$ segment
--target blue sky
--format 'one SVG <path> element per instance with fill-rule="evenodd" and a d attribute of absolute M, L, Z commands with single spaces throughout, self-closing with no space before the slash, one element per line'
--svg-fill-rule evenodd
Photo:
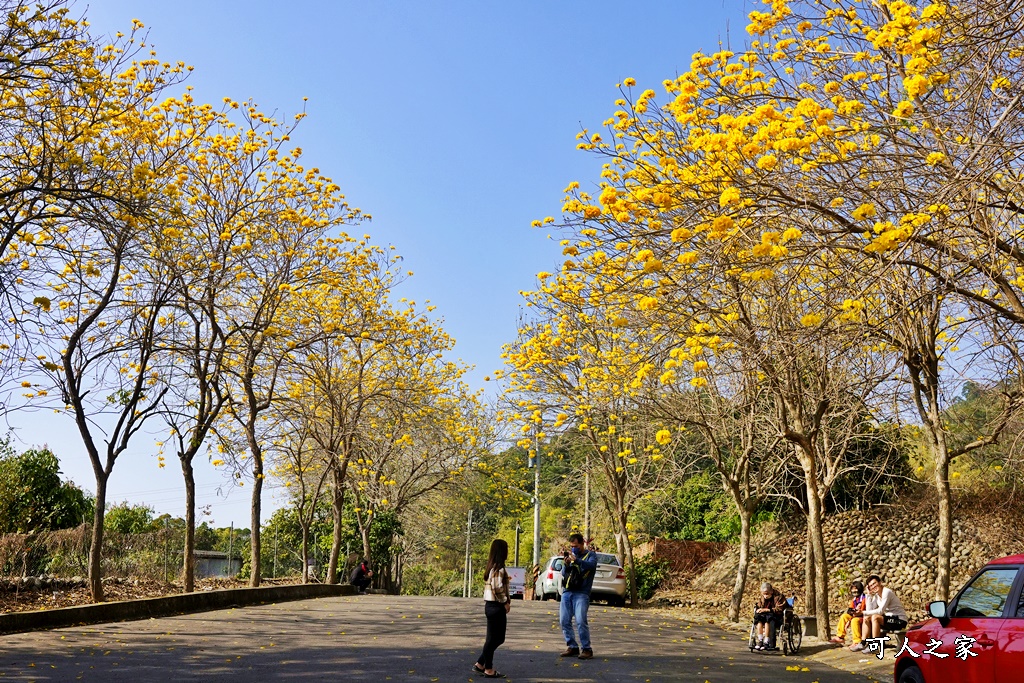
<path fill-rule="evenodd" d="M 161 61 L 184 61 L 196 68 L 188 80 L 198 101 L 252 98 L 261 108 L 287 118 L 305 106 L 308 116 L 294 137 L 308 166 L 317 166 L 340 185 L 352 204 L 373 215 L 373 221 L 353 231 L 370 233 L 378 244 L 394 244 L 414 275 L 399 295 L 436 304 L 447 331 L 457 339 L 456 355 L 477 368 L 468 379 L 483 387 L 483 377 L 500 365 L 500 346 L 514 338 L 521 290 L 534 288 L 536 272 L 555 268 L 561 257 L 556 234 L 529 227 L 532 220 L 559 214 L 563 188 L 572 180 L 595 185 L 601 162 L 575 149 L 575 135 L 583 126 L 595 129 L 615 111 L 616 85 L 629 76 L 661 93 L 661 82 L 687 69 L 695 50 L 715 51 L 719 43 L 742 45 L 751 0 L 667 0 L 643 2 L 405 2 L 180 0 L 157 2 L 100 0 L 75 6 L 90 22 L 95 36 L 130 30 L 132 18 L 142 20 Z M 140 434 L 137 448 L 120 459 L 110 479 L 110 500 L 149 503 L 160 512 L 182 515 L 181 475 L 175 460 L 158 471 L 151 440 Z M 12 416 L 22 447 L 47 441 L 61 459 L 64 474 L 91 491 L 93 475 L 70 419 L 39 415 Z M 205 461 L 198 464 L 199 504 L 212 506 L 210 520 L 219 525 L 248 526 L 248 487 L 219 496 L 220 475 Z M 268 514 L 282 503 L 271 494 L 263 505 Z"/>

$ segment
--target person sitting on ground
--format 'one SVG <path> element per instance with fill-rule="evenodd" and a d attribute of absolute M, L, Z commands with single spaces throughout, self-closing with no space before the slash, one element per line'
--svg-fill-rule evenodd
<path fill-rule="evenodd" d="M 868 592 L 863 616 L 864 640 L 883 637 L 883 631 L 900 631 L 906 627 L 908 618 L 906 611 L 900 601 L 892 590 L 884 586 L 879 576 L 873 575 L 867 579 L 866 586 Z M 850 649 L 856 651 L 864 649 L 863 643 L 854 643 Z"/>
<path fill-rule="evenodd" d="M 353 570 L 350 577 L 350 584 L 356 587 L 359 592 L 364 592 L 369 588 L 373 572 L 369 567 L 367 559 L 363 559 Z"/>
<path fill-rule="evenodd" d="M 866 602 L 866 597 L 864 593 L 864 584 L 858 580 L 851 583 L 849 592 L 850 598 L 848 610 L 841 615 L 837 626 L 836 634 L 830 641 L 837 644 L 845 644 L 845 637 L 847 630 L 852 628 L 853 643 L 859 643 L 862 639 L 862 633 L 863 612 Z"/>
<path fill-rule="evenodd" d="M 784 612 L 788 605 L 787 601 L 783 594 L 772 586 L 769 582 L 763 582 L 761 586 L 761 592 L 759 600 L 755 603 L 755 616 L 754 620 L 756 627 L 757 641 L 756 650 L 776 650 L 775 641 L 776 632 L 783 622 Z"/>

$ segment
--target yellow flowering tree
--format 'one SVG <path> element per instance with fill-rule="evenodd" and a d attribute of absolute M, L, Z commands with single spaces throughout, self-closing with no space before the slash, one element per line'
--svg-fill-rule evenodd
<path fill-rule="evenodd" d="M 105 183 L 105 199 L 65 207 L 40 224 L 36 239 L 47 247 L 26 270 L 25 284 L 32 299 L 21 313 L 40 371 L 52 384 L 25 382 L 34 400 L 49 402 L 48 391 L 55 387 L 60 395 L 55 408 L 74 417 L 96 479 L 96 503 L 89 562 L 89 576 L 93 600 L 103 601 L 101 550 L 107 482 L 118 457 L 127 449 L 130 440 L 159 407 L 165 391 L 153 380 L 172 325 L 165 316 L 173 297 L 168 266 L 153 257 L 163 217 L 174 212 L 172 186 L 185 149 L 202 130 L 191 126 L 187 100 L 169 99 L 158 105 L 153 103 L 154 94 L 166 83 L 173 81 L 182 69 L 147 59 L 110 78 L 103 103 L 109 114 L 108 126 L 84 143 L 81 157 L 90 159 L 88 169 Z"/>
<path fill-rule="evenodd" d="M 696 439 L 700 453 L 710 461 L 735 507 L 740 523 L 738 565 L 729 611 L 729 619 L 738 622 L 749 569 L 753 517 L 761 505 L 770 495 L 779 495 L 779 485 L 785 480 L 786 458 L 779 456 L 783 440 L 772 417 L 771 395 L 764 383 L 759 381 L 760 370 L 741 356 L 736 358 L 719 357 L 714 364 L 702 364 L 696 372 L 709 381 L 699 389 L 678 382 L 670 384 L 665 391 L 653 396 L 647 412 L 664 424 L 685 426 L 690 439 Z M 659 432 L 660 442 L 668 444 L 676 437 L 670 430 Z"/>
<path fill-rule="evenodd" d="M 295 507 L 301 534 L 302 583 L 309 583 L 310 530 L 316 516 L 318 504 L 330 473 L 326 460 L 311 439 L 304 423 L 291 421 L 286 412 L 275 416 L 274 427 L 266 432 L 265 436 L 273 436 L 264 450 L 267 455 L 270 472 L 290 490 L 290 502 Z"/>
<path fill-rule="evenodd" d="M 375 404 L 359 426 L 355 442 L 358 453 L 354 466 L 349 470 L 348 485 L 353 497 L 357 526 L 363 542 L 363 555 L 369 558 L 371 529 L 378 512 L 389 509 L 402 523 L 409 508 L 433 493 L 449 491 L 463 480 L 466 470 L 480 458 L 487 441 L 482 411 L 477 398 L 460 380 L 466 367 L 440 360 L 431 352 L 415 362 L 407 363 L 403 389 Z M 400 566 L 386 569 L 385 580 L 398 580 Z"/>
<path fill-rule="evenodd" d="M 342 510 L 352 467 L 371 472 L 362 451 L 361 433 L 371 421 L 382 422 L 390 412 L 416 398 L 408 407 L 413 413 L 442 388 L 436 381 L 453 382 L 465 372 L 460 366 L 441 362 L 441 356 L 452 348 L 453 340 L 427 315 L 434 307 L 421 308 L 403 299 L 397 308 L 390 303 L 388 293 L 403 276 L 397 266 L 399 258 L 366 243 L 366 237 L 358 245 L 365 248 L 364 276 L 341 279 L 327 287 L 305 289 L 304 324 L 327 331 L 313 342 L 293 350 L 287 362 L 288 410 L 304 423 L 329 465 L 335 528 L 327 580 L 335 581 L 342 542 Z M 405 434 L 390 432 L 396 441 Z M 368 515 L 370 508 L 358 510 Z"/>
<path fill-rule="evenodd" d="M 86 23 L 74 18 L 66 1 L 50 1 L 34 4 L 12 0 L 0 4 L 4 21 L 0 29 L 0 39 L 6 58 L 0 85 L 0 194 L 3 198 L 0 227 L 0 305 L 5 334 L 0 346 L 0 390 L 4 391 L 38 370 L 27 358 L 37 355 L 29 346 L 30 338 L 17 329 L 22 318 L 20 301 L 37 296 L 40 279 L 33 270 L 36 261 L 47 257 L 54 240 L 50 232 L 56 220 L 68 220 L 91 203 L 111 205 L 125 200 L 107 158 L 104 143 L 114 139 L 110 132 L 126 109 L 142 110 L 152 105 L 154 94 L 183 78 L 185 65 L 165 69 L 156 79 L 153 59 L 135 60 L 144 46 L 138 36 L 142 25 L 135 21 L 129 35 L 118 34 L 110 44 L 99 44 L 89 36 Z M 0 413 L 18 407 L 18 396 L 0 398 Z"/>
<path fill-rule="evenodd" d="M 740 53 L 696 54 L 689 73 L 664 84 L 673 101 L 657 114 L 645 115 L 654 95 L 639 98 L 617 121 L 628 130 L 631 119 L 644 119 L 635 129 L 658 150 L 658 178 L 681 178 L 658 196 L 668 206 L 686 204 L 694 187 L 736 217 L 781 217 L 813 248 L 830 252 L 838 264 L 833 281 L 855 278 L 864 292 L 834 314 L 850 319 L 871 297 L 896 297 L 875 336 L 901 350 L 911 390 L 935 462 L 934 481 L 939 500 L 939 562 L 936 597 L 948 598 L 952 529 L 947 448 L 938 416 L 942 411 L 938 372 L 943 352 L 933 321 L 970 310 L 993 321 L 989 329 L 1021 324 L 1019 213 L 1012 198 L 1019 181 L 1021 121 L 1014 83 L 1019 79 L 1020 44 L 1016 33 L 998 28 L 1017 21 L 1023 8 L 1018 3 L 912 4 L 898 0 L 875 3 L 772 2 L 765 12 L 753 12 L 748 30 L 755 39 Z M 884 285 L 909 266 L 912 279 L 932 289 L 911 294 Z M 684 131 L 691 156 L 672 155 L 662 142 L 682 139 Z M 998 419 L 973 447 L 990 444 L 1007 422 Z M 1004 414 L 1015 411 L 1018 391 L 1012 389 L 1004 399 Z M 691 162 L 696 158 L 714 171 L 702 174 Z M 907 337 L 902 330 L 926 331 Z"/>
<path fill-rule="evenodd" d="M 650 491 L 659 487 L 667 471 L 663 448 L 665 437 L 641 412 L 644 397 L 657 388 L 659 377 L 656 354 L 672 330 L 656 323 L 644 328 L 630 326 L 635 304 L 642 311 L 650 310 L 650 297 L 634 297 L 627 291 L 622 299 L 611 286 L 620 267 L 594 255 L 599 264 L 592 273 L 568 263 L 557 276 L 541 273 L 539 291 L 523 293 L 535 315 L 521 324 L 517 341 L 505 347 L 507 394 L 513 406 L 509 419 L 521 426 L 523 437 L 519 445 L 531 447 L 530 431 L 575 429 L 590 462 L 598 464 L 607 484 L 606 501 L 618 546 L 630 577 L 631 605 L 638 603 L 629 516 L 637 502 Z"/>
<path fill-rule="evenodd" d="M 253 474 L 253 529 L 258 529 L 263 464 L 260 444 L 253 434 L 261 403 L 272 398 L 278 360 L 289 344 L 297 344 L 321 332 L 298 325 L 286 315 L 291 290 L 320 282 L 325 272 L 309 266 L 318 243 L 328 231 L 357 219 L 358 211 L 349 208 L 335 185 L 316 170 L 299 165 L 300 150 L 284 149 L 294 128 L 261 113 L 253 104 L 224 101 L 224 114 L 216 115 L 210 106 L 195 107 L 195 115 L 208 131 L 192 147 L 171 189 L 182 209 L 166 219 L 154 258 L 168 264 L 175 297 L 170 314 L 179 333 L 174 337 L 163 379 L 168 390 L 163 413 L 184 475 L 186 494 L 186 526 L 183 577 L 186 592 L 193 590 L 195 507 L 194 461 L 232 397 L 231 414 L 242 417 Z M 254 530 L 251 544 L 257 554 L 260 543 L 259 532 Z M 260 582 L 259 565 L 253 564 L 252 581 Z M 227 114 L 238 109 L 241 115 L 238 123 Z"/>
<path fill-rule="evenodd" d="M 950 304 L 941 293 L 946 289 L 929 274 L 905 263 L 893 265 L 877 283 L 877 296 L 863 298 L 866 304 L 856 321 L 851 321 L 850 326 L 898 355 L 906 376 L 897 388 L 899 399 L 905 392 L 920 422 L 920 432 L 930 461 L 932 483 L 937 494 L 938 527 L 935 599 L 948 600 L 952 568 L 953 499 L 950 478 L 951 467 L 959 457 L 996 444 L 1024 405 L 1019 381 L 1022 365 L 1019 341 L 990 316 L 966 317 L 967 310 Z M 948 411 L 954 399 L 947 394 L 966 376 L 996 388 L 1000 409 L 982 424 L 971 424 L 971 439 L 957 438 Z M 907 252 L 917 251 L 915 245 L 908 245 Z"/>
<path fill-rule="evenodd" d="M 264 477 L 263 435 L 266 428 L 262 419 L 280 403 L 289 402 L 295 390 L 286 385 L 288 364 L 312 348 L 333 343 L 345 330 L 347 308 L 357 309 L 384 282 L 378 275 L 379 250 L 343 233 L 336 237 L 317 237 L 329 228 L 358 218 L 358 211 L 347 207 L 336 186 L 318 177 L 316 170 L 310 183 L 293 159 L 284 159 L 281 167 L 285 190 L 274 195 L 272 206 L 254 227 L 265 236 L 243 240 L 245 259 L 238 273 L 237 298 L 228 311 L 226 327 L 237 331 L 231 341 L 231 367 L 228 374 L 233 400 L 228 410 L 233 426 L 223 425 L 228 451 L 245 453 L 235 459 L 237 478 L 245 470 L 252 479 L 251 510 L 253 521 L 251 586 L 261 582 L 259 525 Z M 313 435 L 309 436 L 326 453 L 332 452 Z M 302 197 L 311 202 L 307 207 L 300 203 Z M 231 438 L 237 428 L 239 438 Z"/>

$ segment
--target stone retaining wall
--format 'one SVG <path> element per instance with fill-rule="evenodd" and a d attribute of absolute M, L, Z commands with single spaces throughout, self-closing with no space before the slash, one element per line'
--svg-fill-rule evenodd
<path fill-rule="evenodd" d="M 729 548 L 729 543 L 676 540 L 657 538 L 638 546 L 634 550 L 634 557 L 653 556 L 656 560 L 668 562 L 673 574 L 690 577 L 697 574 Z"/>
<path fill-rule="evenodd" d="M 894 590 L 912 616 L 921 616 L 932 597 L 936 574 L 936 543 L 938 528 L 933 511 L 922 510 L 912 513 L 887 511 L 849 512 L 836 514 L 827 519 L 824 531 L 830 571 L 830 609 L 838 613 L 845 606 L 848 583 L 877 573 Z M 991 558 L 1024 552 L 1024 533 L 1019 520 L 990 515 L 983 517 L 959 516 L 954 523 L 951 593 L 955 591 Z M 787 533 L 775 528 L 756 533 L 752 542 L 747 594 L 755 592 L 763 580 L 768 580 L 786 593 L 802 595 L 804 581 L 805 533 Z M 732 587 L 738 562 L 738 546 L 733 545 L 692 582 L 693 588 L 716 593 Z"/>

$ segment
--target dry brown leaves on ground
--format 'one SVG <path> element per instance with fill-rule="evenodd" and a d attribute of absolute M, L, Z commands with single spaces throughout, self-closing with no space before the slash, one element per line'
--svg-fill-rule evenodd
<path fill-rule="evenodd" d="M 85 585 L 68 588 L 25 589 L 0 591 L 0 613 L 46 610 L 92 604 L 89 588 Z M 108 602 L 160 597 L 183 593 L 180 585 L 155 581 L 131 580 L 104 582 L 105 597 Z M 247 583 L 239 580 L 217 579 L 196 580 L 196 591 L 215 590 L 247 587 Z"/>

